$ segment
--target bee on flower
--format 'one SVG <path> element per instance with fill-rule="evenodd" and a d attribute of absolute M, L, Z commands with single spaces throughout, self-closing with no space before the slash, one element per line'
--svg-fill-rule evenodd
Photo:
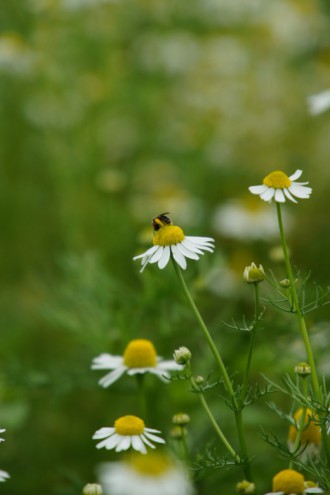
<path fill-rule="evenodd" d="M 133 258 L 133 260 L 141 259 L 141 273 L 148 264 L 158 263 L 158 267 L 161 269 L 165 268 L 171 258 L 184 270 L 187 266 L 186 258 L 197 260 L 205 251 L 214 252 L 214 239 L 209 237 L 205 237 L 185 236 L 183 230 L 178 226 L 173 225 L 172 220 L 168 217 L 168 213 L 162 213 L 153 219 L 152 223 L 154 231 L 153 246 L 144 253 Z"/>

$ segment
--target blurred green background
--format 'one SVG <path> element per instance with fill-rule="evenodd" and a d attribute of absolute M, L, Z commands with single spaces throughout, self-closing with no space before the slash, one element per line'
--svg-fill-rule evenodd
<path fill-rule="evenodd" d="M 286 275 L 278 251 L 275 209 L 248 194 L 247 186 L 258 184 L 271 171 L 279 168 L 290 174 L 300 167 L 313 188 L 311 200 L 285 205 L 290 248 L 294 263 L 324 286 L 329 282 L 330 268 L 329 189 L 330 111 L 311 115 L 306 98 L 330 87 L 330 2 L 303 0 L 13 0 L 2 2 L 0 20 L 0 94 L 1 308 L 0 426 L 8 428 L 0 452 L 0 468 L 10 471 L 11 479 L 0 489 L 14 495 L 32 494 L 79 495 L 84 484 L 94 480 L 96 464 L 116 456 L 96 449 L 91 435 L 102 426 L 111 426 L 116 416 L 138 412 L 135 382 L 126 376 L 106 391 L 96 384 L 102 373 L 90 370 L 91 359 L 103 351 L 121 354 L 130 338 L 152 338 L 159 354 L 169 359 L 174 349 L 184 344 L 192 349 L 194 372 L 217 377 L 206 345 L 182 295 L 170 264 L 162 273 L 156 266 L 148 266 L 142 275 L 132 257 L 151 245 L 151 218 L 166 210 L 188 235 L 215 236 L 216 254 L 206 256 L 198 263 L 190 262 L 185 276 L 231 373 L 244 368 L 248 337 L 226 328 L 221 321 L 253 315 L 253 293 L 240 276 L 251 260 L 275 271 L 281 279 Z M 153 404 L 148 425 L 169 434 L 172 414 L 184 410 L 192 416 L 189 439 L 193 454 L 203 453 L 203 443 L 216 448 L 219 455 L 224 454 L 186 382 L 163 385 L 151 375 L 146 383 Z M 295 321 L 268 307 L 252 365 L 252 381 L 261 380 L 260 371 L 277 379 L 305 357 Z M 259 424 L 286 441 L 287 426 L 268 409 L 264 399 L 245 412 L 248 438 L 260 489 L 269 491 L 272 474 L 285 467 L 275 452 L 258 437 Z M 326 307 L 308 319 L 319 368 L 328 377 L 330 370 L 327 353 L 329 317 Z M 216 471 L 200 480 L 200 494 L 234 493 L 234 484 L 243 477 L 238 469 L 228 472 Z M 208 397 L 216 415 L 223 418 L 224 431 L 236 442 L 232 418 L 219 395 L 221 391 L 212 389 Z M 279 394 L 271 397 L 288 412 L 289 406 Z"/>

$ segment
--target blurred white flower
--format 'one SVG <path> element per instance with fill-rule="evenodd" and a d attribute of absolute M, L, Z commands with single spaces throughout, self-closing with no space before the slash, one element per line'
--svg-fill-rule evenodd
<path fill-rule="evenodd" d="M 157 356 L 155 348 L 152 342 L 146 339 L 136 339 L 129 342 L 122 356 L 116 356 L 106 353 L 101 354 L 93 360 L 92 369 L 108 369 L 113 370 L 100 379 L 99 384 L 104 387 L 108 387 L 117 380 L 125 373 L 131 376 L 137 374 L 151 373 L 157 376 L 164 381 L 170 377 L 168 371 L 178 371 L 183 368 L 173 360 L 163 361 L 161 357 Z"/>
<path fill-rule="evenodd" d="M 278 229 L 277 220 L 272 211 L 256 199 L 252 198 L 249 200 L 232 200 L 218 207 L 215 212 L 213 219 L 213 226 L 214 230 L 224 236 L 246 241 L 260 239 L 266 240 L 274 238 L 278 235 Z"/>
<path fill-rule="evenodd" d="M 127 415 L 117 419 L 115 422 L 113 427 L 103 427 L 95 432 L 92 438 L 98 440 L 103 439 L 95 447 L 99 449 L 104 447 L 108 450 L 115 449 L 116 452 L 127 450 L 131 447 L 135 450 L 143 454 L 147 453 L 146 445 L 153 449 L 156 447 L 150 441 L 164 444 L 165 440 L 155 435 L 161 431 L 145 427 L 144 421 L 138 417 L 133 415 Z"/>
<path fill-rule="evenodd" d="M 192 495 L 193 491 L 192 485 L 184 468 L 164 453 L 156 453 L 152 452 L 145 456 L 138 454 L 133 454 L 125 460 L 120 462 L 105 463 L 100 466 L 99 475 L 99 480 L 103 487 L 105 495 Z"/>
<path fill-rule="evenodd" d="M 308 96 L 307 98 L 307 102 L 309 113 L 314 116 L 320 114 L 324 112 L 330 108 L 330 89 L 329 89 L 322 91 L 313 95 Z"/>

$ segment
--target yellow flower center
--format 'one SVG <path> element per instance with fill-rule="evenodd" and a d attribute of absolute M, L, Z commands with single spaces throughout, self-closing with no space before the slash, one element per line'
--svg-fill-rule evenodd
<path fill-rule="evenodd" d="M 303 446 L 306 442 L 311 443 L 318 445 L 321 441 L 321 431 L 320 426 L 313 421 L 311 419 L 313 415 L 311 410 L 307 408 L 304 422 L 304 426 L 308 424 L 307 428 L 302 431 L 301 440 Z M 297 429 L 294 425 L 290 425 L 289 434 L 289 441 L 293 443 L 295 442 L 297 435 Z M 303 408 L 299 408 L 294 415 L 294 418 L 298 426 L 300 423 L 300 419 L 303 413 Z M 317 420 L 315 416 L 313 417 Z"/>
<path fill-rule="evenodd" d="M 294 470 L 290 469 L 285 470 L 281 471 L 274 476 L 273 481 L 273 491 L 276 492 L 281 491 L 287 494 L 291 494 L 292 493 L 296 494 L 300 494 L 304 492 L 304 478 L 301 474 Z"/>
<path fill-rule="evenodd" d="M 274 171 L 263 179 L 263 184 L 276 189 L 281 189 L 291 187 L 289 186 L 293 183 L 292 182 L 286 174 L 281 171 Z"/>
<path fill-rule="evenodd" d="M 165 246 L 174 245 L 179 243 L 183 241 L 185 237 L 183 231 L 180 227 L 171 225 L 167 225 L 162 227 L 154 233 L 153 244 L 156 245 Z"/>
<path fill-rule="evenodd" d="M 169 457 L 161 453 L 155 453 L 151 452 L 146 456 L 142 454 L 135 454 L 130 457 L 129 462 L 135 470 L 144 475 L 154 476 L 158 476 L 162 475 L 168 471 L 172 467 L 172 463 Z"/>
<path fill-rule="evenodd" d="M 114 426 L 117 434 L 124 436 L 131 435 L 141 435 L 144 431 L 145 425 L 143 421 L 139 418 L 135 416 L 131 415 L 127 415 L 119 418 L 116 420 Z"/>
<path fill-rule="evenodd" d="M 127 346 L 124 352 L 124 364 L 130 368 L 136 368 L 155 367 L 156 365 L 157 357 L 155 348 L 152 342 L 148 340 L 144 339 L 137 339 L 131 341 Z"/>

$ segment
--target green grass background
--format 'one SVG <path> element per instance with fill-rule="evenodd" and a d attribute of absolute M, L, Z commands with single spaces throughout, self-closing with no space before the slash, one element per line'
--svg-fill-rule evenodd
<path fill-rule="evenodd" d="M 186 304 L 171 265 L 161 272 L 154 265 L 141 274 L 132 257 L 146 249 L 151 241 L 151 217 L 168 210 L 189 235 L 213 236 L 216 240 L 216 254 L 204 256 L 200 263 L 189 262 L 185 277 L 231 372 L 243 370 L 247 349 L 247 336 L 227 329 L 221 322 L 253 315 L 253 291 L 240 279 L 243 268 L 253 260 L 285 278 L 284 266 L 271 255 L 279 238 L 236 239 L 215 229 L 215 210 L 232 199 L 246 200 L 248 185 L 257 184 L 274 168 L 291 173 L 300 167 L 313 188 L 311 199 L 284 205 L 292 220 L 288 239 L 294 263 L 324 286 L 328 285 L 330 270 L 329 186 L 330 112 L 311 117 L 306 102 L 307 97 L 330 87 L 330 11 L 328 2 L 303 0 L 179 0 L 11 0 L 2 4 L 0 20 L 0 176 L 1 228 L 0 257 L 1 297 L 0 426 L 8 428 L 0 452 L 0 467 L 9 471 L 12 477 L 0 490 L 15 495 L 42 493 L 57 495 L 77 495 L 85 483 L 94 481 L 97 463 L 117 456 L 96 449 L 91 435 L 101 426 L 110 426 L 115 418 L 129 412 L 139 414 L 135 382 L 125 376 L 107 391 L 96 385 L 101 373 L 90 370 L 91 359 L 101 352 L 122 353 L 130 338 L 152 338 L 159 354 L 169 359 L 174 349 L 184 344 L 192 350 L 194 372 L 218 378 L 210 353 Z M 172 414 L 181 410 L 191 414 L 189 440 L 194 457 L 206 445 L 224 454 L 187 384 L 181 382 L 163 386 L 151 375 L 147 381 L 150 405 L 148 425 L 169 434 Z M 261 381 L 260 372 L 277 379 L 305 357 L 295 320 L 268 307 L 253 361 L 251 381 Z M 273 474 L 285 466 L 276 453 L 258 437 L 259 424 L 285 441 L 288 427 L 261 400 L 245 412 L 247 433 L 260 490 L 269 491 Z M 307 319 L 321 372 L 328 374 L 327 356 L 329 317 L 327 307 Z M 243 477 L 239 470 L 208 473 L 200 482 L 199 493 L 234 493 L 234 484 Z M 224 405 L 220 389 L 213 389 L 207 398 L 233 444 L 237 446 L 232 416 Z M 279 394 L 271 397 L 288 412 L 290 406 Z"/>

